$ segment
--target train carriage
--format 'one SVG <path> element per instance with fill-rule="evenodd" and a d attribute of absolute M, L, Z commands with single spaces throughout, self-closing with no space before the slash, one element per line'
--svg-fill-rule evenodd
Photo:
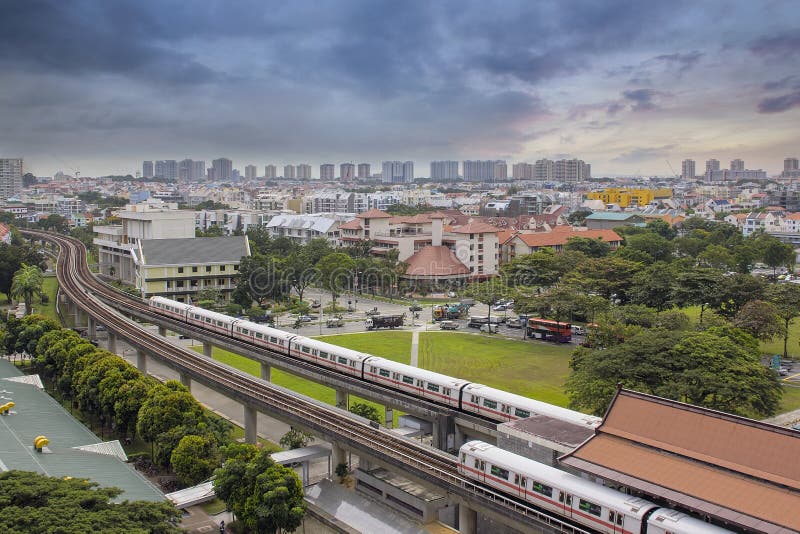
<path fill-rule="evenodd" d="M 495 420 L 510 421 L 530 417 L 534 415 L 541 415 L 580 425 L 595 427 L 600 424 L 601 418 L 557 406 L 479 384 L 471 383 L 465 387 L 462 393 L 462 399 L 461 408 L 466 411 L 487 417 Z"/>
<path fill-rule="evenodd" d="M 448 376 L 377 357 L 365 364 L 364 375 L 365 380 L 380 384 L 443 404 L 458 408 L 460 395 L 462 388 L 471 382 Z"/>
<path fill-rule="evenodd" d="M 377 357 L 309 338 L 295 335 L 290 344 L 290 355 L 326 367 L 331 368 L 343 373 L 362 378 L 363 367 L 366 360 Z"/>
<path fill-rule="evenodd" d="M 462 446 L 459 452 L 458 470 L 461 474 L 563 516 L 599 532 L 611 534 L 638 534 L 648 512 L 657 508 L 654 503 L 618 492 L 557 469 L 514 454 L 489 444 L 477 441 L 471 441 Z"/>
<path fill-rule="evenodd" d="M 193 307 L 192 305 L 178 302 L 173 300 L 162 297 L 151 297 L 149 300 L 149 307 L 156 309 L 159 312 L 171 317 L 180 319 L 185 321 L 186 319 L 187 311 Z"/>
<path fill-rule="evenodd" d="M 647 534 L 722 534 L 731 532 L 723 528 L 707 523 L 696 518 L 675 510 L 664 508 L 658 508 L 647 520 Z"/>
<path fill-rule="evenodd" d="M 188 323 L 197 325 L 210 330 L 230 336 L 233 335 L 233 325 L 241 320 L 219 313 L 196 307 L 192 307 L 187 311 L 186 318 Z"/>
<path fill-rule="evenodd" d="M 295 334 L 250 321 L 237 321 L 233 328 L 233 336 L 241 339 L 245 339 L 249 342 L 267 349 L 284 354 L 289 354 L 291 338 L 297 337 Z"/>

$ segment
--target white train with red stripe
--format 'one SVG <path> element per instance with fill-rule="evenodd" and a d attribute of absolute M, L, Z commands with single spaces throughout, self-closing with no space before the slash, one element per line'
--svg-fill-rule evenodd
<path fill-rule="evenodd" d="M 540 415 L 591 427 L 599 426 L 600 418 L 548 404 L 487 386 L 414 367 L 288 332 L 161 297 L 150 297 L 149 306 L 155 311 L 200 327 L 230 336 L 264 348 L 323 366 L 371 382 L 376 383 L 467 412 L 479 415 L 499 422 L 503 422 Z"/>
<path fill-rule="evenodd" d="M 634 497 L 480 441 L 470 441 L 459 448 L 458 469 L 461 474 L 507 494 L 531 503 L 540 508 L 548 510 L 594 531 L 612 534 L 724 534 L 732 531 L 710 524 L 680 512 L 659 506 L 642 498 Z"/>

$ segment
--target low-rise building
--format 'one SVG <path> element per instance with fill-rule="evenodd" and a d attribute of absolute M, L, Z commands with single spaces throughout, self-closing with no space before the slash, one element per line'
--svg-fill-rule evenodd
<path fill-rule="evenodd" d="M 584 220 L 586 227 L 592 230 L 603 229 L 612 229 L 619 226 L 629 226 L 640 225 L 644 223 L 644 219 L 639 215 L 634 213 L 620 212 L 596 212 L 587 216 Z"/>
<path fill-rule="evenodd" d="M 314 238 L 326 238 L 336 247 L 339 243 L 340 232 L 339 227 L 341 222 L 338 218 L 315 215 L 292 215 L 283 214 L 272 217 L 266 226 L 273 238 L 286 237 L 299 244 L 306 244 Z"/>
<path fill-rule="evenodd" d="M 501 259 L 503 263 L 510 262 L 516 257 L 528 255 L 545 248 L 549 248 L 556 252 L 561 252 L 570 239 L 575 238 L 597 239 L 609 244 L 612 250 L 622 245 L 622 239 L 615 231 L 608 229 L 599 229 L 591 230 L 587 228 L 578 228 L 570 226 L 557 226 L 545 231 L 532 231 L 508 232 L 502 235 L 501 250 Z"/>

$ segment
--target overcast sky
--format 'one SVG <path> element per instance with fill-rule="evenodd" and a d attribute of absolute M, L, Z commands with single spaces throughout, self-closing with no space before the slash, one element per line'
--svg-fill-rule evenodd
<path fill-rule="evenodd" d="M 144 159 L 232 158 L 237 169 L 253 162 L 262 174 L 265 163 L 311 163 L 317 176 L 319 163 L 348 161 L 415 160 L 418 175 L 427 176 L 432 159 L 506 159 L 511 162 L 576 156 L 592 164 L 594 176 L 635 173 L 669 175 L 687 156 L 697 160 L 700 173 L 706 158 L 743 158 L 747 167 L 779 172 L 784 156 L 800 156 L 800 3 L 796 1 L 532 1 L 289 1 L 7 0 L 0 18 L 0 157 L 24 156 L 27 169 L 39 175 L 79 169 L 84 176 L 136 172 Z"/>

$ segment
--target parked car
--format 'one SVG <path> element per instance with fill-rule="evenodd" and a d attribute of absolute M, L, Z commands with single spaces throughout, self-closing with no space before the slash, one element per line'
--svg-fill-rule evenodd
<path fill-rule="evenodd" d="M 415 302 L 409 307 L 409 311 L 413 312 L 420 311 L 423 309 L 421 305 Z"/>
<path fill-rule="evenodd" d="M 492 310 L 496 312 L 507 311 L 508 308 L 506 304 L 498 304 L 493 307 Z"/>
<path fill-rule="evenodd" d="M 314 321 L 314 318 L 312 316 L 306 315 L 301 315 L 297 318 L 302 322 L 310 322 Z"/>
<path fill-rule="evenodd" d="M 329 328 L 343 327 L 344 325 L 344 321 L 342 317 L 334 317 L 336 318 L 328 319 L 325 325 Z"/>
<path fill-rule="evenodd" d="M 499 327 L 495 324 L 485 324 L 480 327 L 480 331 L 486 333 L 497 333 Z"/>
<path fill-rule="evenodd" d="M 458 322 L 446 320 L 441 322 L 440 321 L 439 326 L 441 330 L 457 330 L 460 326 Z"/>

